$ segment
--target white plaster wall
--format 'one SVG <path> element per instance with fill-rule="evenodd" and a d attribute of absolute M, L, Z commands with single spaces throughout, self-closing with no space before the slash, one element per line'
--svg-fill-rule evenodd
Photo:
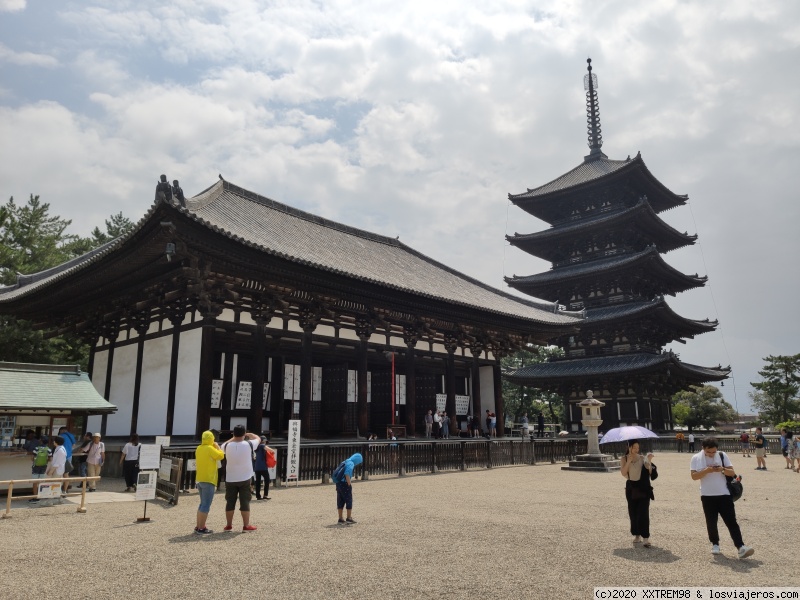
<path fill-rule="evenodd" d="M 217 318 L 222 321 L 229 322 L 235 322 L 235 312 L 231 309 L 223 309 L 222 313 Z"/>
<path fill-rule="evenodd" d="M 355 331 L 350 329 L 342 328 L 339 333 L 341 339 L 353 340 L 357 341 L 360 339 Z M 320 335 L 328 335 L 323 333 Z"/>
<path fill-rule="evenodd" d="M 172 338 L 171 335 L 145 341 L 142 369 L 137 432 L 141 435 L 163 435 L 165 432 Z"/>
<path fill-rule="evenodd" d="M 287 327 L 289 331 L 298 332 L 302 332 L 303 330 L 298 321 L 296 320 L 292 319 L 288 321 L 288 323 Z"/>
<path fill-rule="evenodd" d="M 432 348 L 432 352 L 443 354 L 447 354 L 447 350 L 443 344 L 435 343 Z"/>
<path fill-rule="evenodd" d="M 254 325 L 256 324 L 252 317 L 251 313 L 244 311 L 240 313 L 240 324 Z"/>
<path fill-rule="evenodd" d="M 108 357 L 108 351 L 100 351 L 95 353 L 93 366 L 92 383 L 97 392 L 102 396 L 104 392 L 105 386 Z M 94 415 L 87 418 L 87 431 L 101 431 L 102 416 L 98 415 Z"/>
<path fill-rule="evenodd" d="M 314 335 L 325 336 L 333 338 L 336 334 L 335 328 L 331 326 L 327 325 L 320 325 L 315 328 Z M 345 338 L 345 332 L 350 330 L 340 329 L 340 336 Z M 352 332 L 354 335 L 356 333 Z"/>
<path fill-rule="evenodd" d="M 133 396 L 135 381 L 137 350 L 138 343 L 124 346 L 117 347 L 114 352 L 109 402 L 117 406 L 117 412 L 108 416 L 106 435 L 127 436 L 130 432 Z"/>
<path fill-rule="evenodd" d="M 490 366 L 483 366 L 479 368 L 481 395 L 481 407 L 482 411 L 488 409 L 495 413 L 494 385 L 493 374 L 493 368 Z M 498 420 L 501 421 L 503 417 L 498 415 Z M 482 419 L 485 415 L 481 415 Z"/>
<path fill-rule="evenodd" d="M 178 362 L 173 430 L 173 435 L 194 435 L 196 426 L 199 385 L 200 360 L 202 341 L 202 329 L 198 328 L 181 334 Z"/>

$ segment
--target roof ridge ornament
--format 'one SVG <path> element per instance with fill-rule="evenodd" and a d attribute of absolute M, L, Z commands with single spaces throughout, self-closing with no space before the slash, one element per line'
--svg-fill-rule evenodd
<path fill-rule="evenodd" d="M 608 157 L 600 150 L 603 144 L 600 124 L 599 103 L 597 94 L 598 84 L 597 76 L 592 71 L 591 58 L 587 59 L 588 66 L 587 68 L 588 72 L 584 77 L 584 87 L 586 91 L 587 124 L 588 144 L 591 153 L 583 158 L 585 162 L 590 162 Z"/>

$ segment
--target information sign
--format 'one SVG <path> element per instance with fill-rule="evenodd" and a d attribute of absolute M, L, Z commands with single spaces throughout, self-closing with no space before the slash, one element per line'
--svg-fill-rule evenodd
<path fill-rule="evenodd" d="M 38 484 L 37 495 L 38 499 L 44 499 L 59 498 L 61 493 L 61 483 L 51 482 Z"/>
<path fill-rule="evenodd" d="M 221 402 L 223 383 L 223 379 L 212 379 L 212 385 L 210 403 L 211 408 L 220 408 Z"/>
<path fill-rule="evenodd" d="M 161 448 L 159 445 L 151 444 L 140 444 L 139 462 L 139 466 L 141 470 L 154 469 L 159 469 L 160 465 L 160 460 Z"/>
<path fill-rule="evenodd" d="M 196 465 L 196 459 L 188 459 L 186 463 L 186 470 L 189 471 L 195 471 L 197 470 Z"/>
<path fill-rule="evenodd" d="M 171 471 L 172 467 L 172 463 L 171 459 L 167 458 L 162 458 L 160 463 L 159 472 L 159 478 L 170 482 Z"/>
<path fill-rule="evenodd" d="M 140 471 L 138 474 L 135 496 L 135 500 L 153 500 L 156 496 L 156 471 Z"/>
<path fill-rule="evenodd" d="M 164 447 L 169 447 L 170 445 L 170 436 L 155 436 L 155 443 L 157 446 Z"/>
<path fill-rule="evenodd" d="M 251 405 L 252 387 L 252 381 L 240 381 L 237 394 L 235 406 L 236 409 L 250 409 Z"/>

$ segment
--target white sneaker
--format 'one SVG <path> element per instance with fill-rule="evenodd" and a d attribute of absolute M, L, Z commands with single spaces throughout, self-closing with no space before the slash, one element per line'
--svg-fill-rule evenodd
<path fill-rule="evenodd" d="M 754 553 L 754 548 L 743 545 L 739 550 L 738 555 L 739 559 L 743 559 L 753 555 Z"/>
<path fill-rule="evenodd" d="M 712 545 L 712 549 L 711 551 L 712 555 L 717 555 L 721 554 L 721 552 L 719 544 L 714 544 Z"/>

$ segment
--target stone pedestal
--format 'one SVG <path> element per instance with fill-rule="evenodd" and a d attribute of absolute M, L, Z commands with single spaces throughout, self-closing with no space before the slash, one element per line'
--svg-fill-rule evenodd
<path fill-rule="evenodd" d="M 621 465 L 619 460 L 610 455 L 598 454 L 586 454 L 576 456 L 575 460 L 569 462 L 569 466 L 562 467 L 562 470 L 576 471 L 602 472 L 611 472 L 620 470 Z"/>

